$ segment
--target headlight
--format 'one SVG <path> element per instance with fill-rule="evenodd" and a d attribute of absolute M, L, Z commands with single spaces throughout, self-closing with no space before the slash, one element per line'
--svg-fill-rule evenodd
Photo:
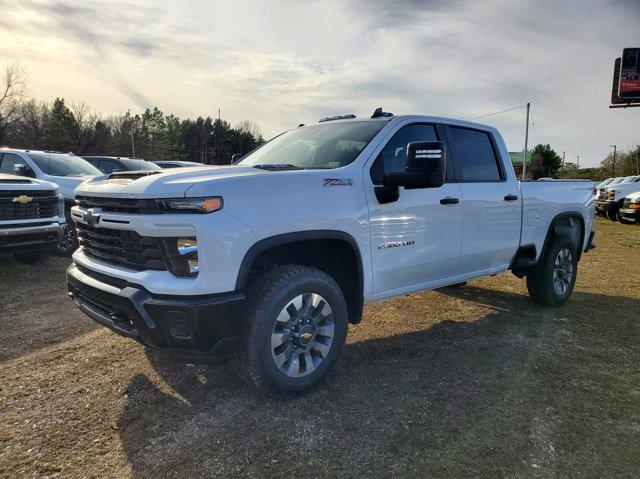
<path fill-rule="evenodd" d="M 179 212 L 210 213 L 222 209 L 223 205 L 223 201 L 222 197 L 207 197 L 205 198 L 188 198 L 166 199 L 159 199 L 155 201 L 159 209 L 164 211 Z"/>
<path fill-rule="evenodd" d="M 194 277 L 198 275 L 199 271 L 197 242 L 195 238 L 160 238 L 161 249 L 166 265 L 170 272 L 177 276 L 184 277 Z"/>
<path fill-rule="evenodd" d="M 640 197 L 638 197 L 630 199 L 628 203 L 630 208 L 636 209 L 640 208 Z"/>

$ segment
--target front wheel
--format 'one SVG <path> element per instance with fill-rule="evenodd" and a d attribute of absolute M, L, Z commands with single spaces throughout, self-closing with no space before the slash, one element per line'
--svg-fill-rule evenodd
<path fill-rule="evenodd" d="M 552 242 L 536 267 L 527 274 L 527 286 L 530 296 L 534 302 L 546 306 L 559 306 L 565 303 L 572 293 L 576 280 L 578 263 L 576 249 L 569 238 L 562 236 L 558 236 Z"/>
<path fill-rule="evenodd" d="M 261 392 L 274 396 L 290 395 L 307 391 L 322 382 L 336 363 L 344 345 L 347 332 L 348 316 L 346 302 L 341 290 L 333 278 L 314 268 L 296 265 L 287 265 L 272 269 L 261 275 L 249 289 L 242 362 L 245 373 L 252 384 Z"/>
<path fill-rule="evenodd" d="M 70 257 L 73 253 L 78 247 L 78 243 L 77 232 L 75 227 L 73 223 L 67 222 L 66 226 L 64 227 L 62 239 L 59 242 L 56 249 L 56 255 L 64 257 Z"/>
<path fill-rule="evenodd" d="M 608 210 L 606 213 L 606 217 L 611 221 L 616 222 L 618 221 L 618 216 L 616 211 L 612 211 Z"/>

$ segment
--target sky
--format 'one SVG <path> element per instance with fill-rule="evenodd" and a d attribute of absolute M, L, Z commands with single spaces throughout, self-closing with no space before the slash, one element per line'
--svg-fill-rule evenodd
<path fill-rule="evenodd" d="M 181 117 L 216 116 L 219 107 L 226 121 L 255 120 L 267 139 L 300 123 L 311 123 L 324 116 L 352 113 L 367 117 L 379 106 L 396 114 L 423 114 L 468 119 L 531 103 L 530 144 L 548 143 L 571 162 L 579 155 L 581 167 L 597 165 L 616 143 L 621 150 L 640 143 L 640 108 L 609 109 L 613 63 L 624 47 L 640 47 L 640 0 L 491 1 L 459 0 L 225 1 L 200 0 L 143 2 L 138 0 L 78 1 L 0 0 L 0 67 L 17 60 L 28 72 L 28 95 L 48 102 L 60 96 L 71 102 L 83 102 L 104 116 L 155 107 Z M 521 108 L 477 120 L 500 128 L 511 152 L 524 147 L 525 110 Z"/>

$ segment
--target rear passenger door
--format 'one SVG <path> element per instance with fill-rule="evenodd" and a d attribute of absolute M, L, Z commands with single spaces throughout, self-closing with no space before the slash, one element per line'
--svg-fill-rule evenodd
<path fill-rule="evenodd" d="M 471 273 L 496 269 L 502 270 L 508 267 L 519 245 L 521 225 L 521 200 L 516 179 L 512 169 L 507 171 L 500 159 L 498 146 L 491 132 L 482 130 L 450 125 L 446 131 L 457 177 L 461 187 L 463 224 L 461 264 L 466 273 Z"/>

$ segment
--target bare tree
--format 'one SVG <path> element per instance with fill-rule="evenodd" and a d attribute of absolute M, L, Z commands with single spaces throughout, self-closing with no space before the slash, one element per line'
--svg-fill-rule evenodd
<path fill-rule="evenodd" d="M 18 119 L 20 108 L 25 99 L 26 71 L 16 62 L 6 67 L 5 73 L 5 77 L 0 87 L 0 142 L 6 141 L 7 130 L 10 125 Z"/>
<path fill-rule="evenodd" d="M 241 133 L 247 133 L 251 135 L 256 139 L 261 139 L 262 137 L 260 128 L 257 123 L 249 119 L 244 120 L 240 121 L 235 125 L 235 130 Z"/>

